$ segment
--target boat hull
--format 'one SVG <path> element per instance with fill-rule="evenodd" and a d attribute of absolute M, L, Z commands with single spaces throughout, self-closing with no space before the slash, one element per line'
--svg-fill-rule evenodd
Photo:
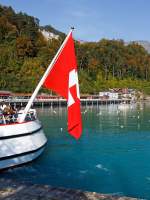
<path fill-rule="evenodd" d="M 27 163 L 37 158 L 43 151 L 47 142 L 47 140 L 43 131 L 42 126 L 38 119 L 34 121 L 26 122 L 27 123 L 14 124 L 4 125 L 0 126 L 0 170 L 7 169 L 5 168 L 15 167 L 19 165 Z"/>

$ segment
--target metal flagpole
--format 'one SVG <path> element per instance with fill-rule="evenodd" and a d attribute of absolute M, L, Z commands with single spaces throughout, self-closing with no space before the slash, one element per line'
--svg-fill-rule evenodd
<path fill-rule="evenodd" d="M 31 107 L 31 106 L 39 91 L 44 82 L 47 77 L 49 73 L 53 67 L 55 63 L 56 62 L 59 55 L 63 49 L 68 39 L 74 28 L 71 28 L 71 29 L 65 39 L 61 46 L 54 57 L 47 69 L 44 74 L 37 86 L 28 102 L 24 110 L 22 115 L 20 117 L 19 121 L 20 123 L 24 121 L 26 116 L 28 112 Z"/>

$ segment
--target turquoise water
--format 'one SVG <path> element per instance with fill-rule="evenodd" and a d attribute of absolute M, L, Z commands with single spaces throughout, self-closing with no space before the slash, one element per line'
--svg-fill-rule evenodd
<path fill-rule="evenodd" d="M 53 186 L 60 186 L 85 190 L 122 195 L 150 199 L 150 105 L 139 103 L 119 110 L 117 105 L 86 107 L 82 107 L 83 117 L 83 124 L 84 128 L 82 138 L 78 141 L 74 140 L 66 131 L 66 108 L 52 108 L 39 109 L 38 112 L 39 117 L 43 124 L 46 135 L 48 139 L 48 144 L 45 151 L 39 159 L 28 165 L 4 172 L 1 176 L 2 177 L 35 183 L 49 184 Z"/>

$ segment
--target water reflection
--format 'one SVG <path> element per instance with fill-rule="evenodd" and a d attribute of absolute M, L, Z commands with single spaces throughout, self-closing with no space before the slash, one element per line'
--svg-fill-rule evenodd
<path fill-rule="evenodd" d="M 131 105 L 125 109 L 120 110 L 117 105 L 93 106 L 82 107 L 83 129 L 83 134 L 80 140 L 76 141 L 67 133 L 67 111 L 66 107 L 44 108 L 45 109 L 40 108 L 37 110 L 39 118 L 42 122 L 48 140 L 48 144 L 45 152 L 40 158 L 31 164 L 26 166 L 5 172 L 2 176 L 17 179 L 23 181 L 28 181 L 36 183 L 49 184 L 55 186 L 61 186 L 105 193 L 117 193 L 140 198 L 150 198 L 150 192 L 149 184 L 150 180 L 150 127 L 150 104 L 146 103 L 137 103 Z"/>

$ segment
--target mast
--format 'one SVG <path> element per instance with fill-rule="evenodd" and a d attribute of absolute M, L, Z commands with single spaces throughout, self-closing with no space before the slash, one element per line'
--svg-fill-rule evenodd
<path fill-rule="evenodd" d="M 71 28 L 71 29 L 66 37 L 64 41 L 57 52 L 50 64 L 44 74 L 37 86 L 34 91 L 27 104 L 24 110 L 22 115 L 20 117 L 19 121 L 20 123 L 24 121 L 27 114 L 30 109 L 32 104 L 38 93 L 40 89 L 47 77 L 49 73 L 52 69 L 59 55 L 63 49 L 66 43 L 74 28 Z"/>

